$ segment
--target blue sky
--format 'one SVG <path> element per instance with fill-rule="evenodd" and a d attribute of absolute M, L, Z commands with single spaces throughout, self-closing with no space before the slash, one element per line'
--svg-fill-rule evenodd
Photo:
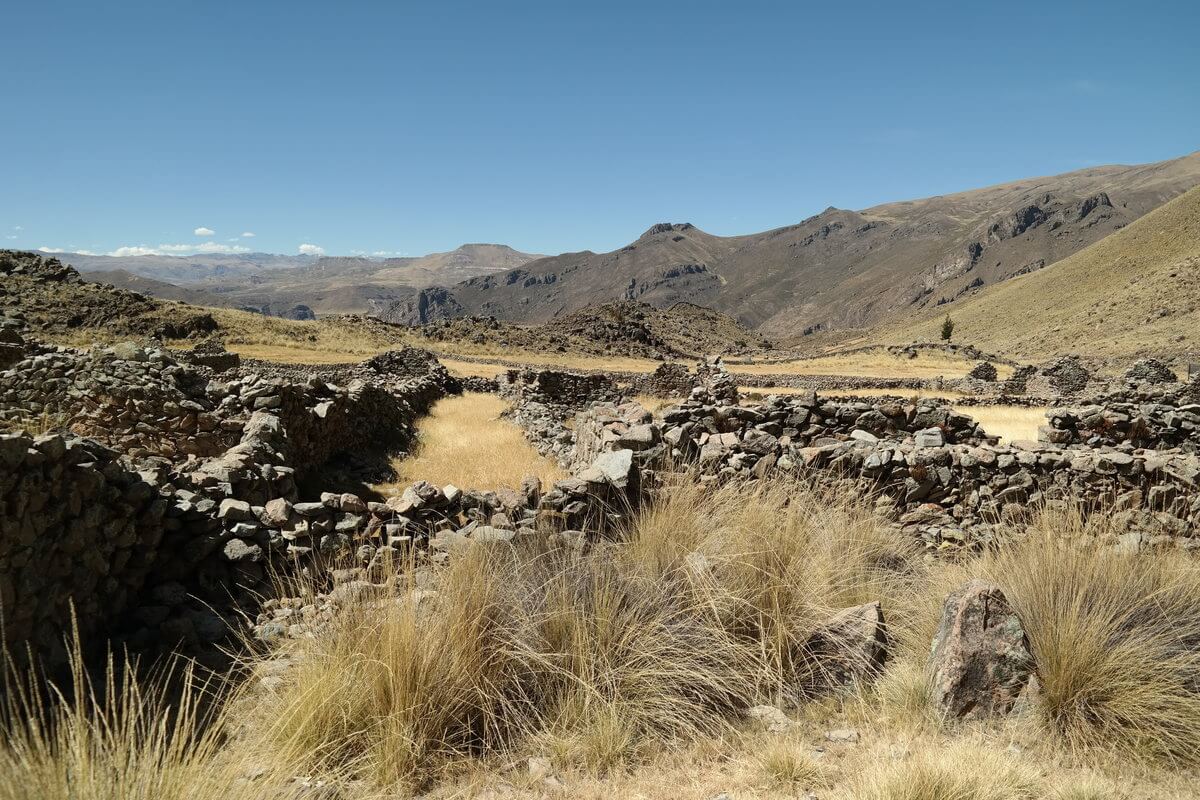
<path fill-rule="evenodd" d="M 831 205 L 856 208 L 1099 164 L 1157 161 L 1200 149 L 1200 4 L 1192 2 L 823 3 L 243 2 L 38 2 L 5 3 L 0 66 L 0 246 L 65 248 L 103 252 L 236 250 L 422 254 L 473 241 L 494 241 L 541 253 L 619 247 L 657 221 L 688 221 L 717 234 L 747 233 L 796 222 Z"/>

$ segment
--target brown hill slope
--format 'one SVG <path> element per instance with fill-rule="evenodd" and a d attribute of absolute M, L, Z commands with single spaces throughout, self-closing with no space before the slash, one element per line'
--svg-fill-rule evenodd
<path fill-rule="evenodd" d="M 797 225 L 742 237 L 718 237 L 686 224 L 656 224 L 632 244 L 611 253 L 571 253 L 533 261 L 515 270 L 412 293 L 381 313 L 384 318 L 409 323 L 480 313 L 520 322 L 541 322 L 586 306 L 618 299 L 637 299 L 663 308 L 684 300 L 728 312 L 740 322 L 777 337 L 866 326 L 952 300 L 1019 275 L 1043 268 L 1101 239 L 1200 183 L 1200 152 L 1178 159 L 1148 165 L 1099 167 L 1050 177 L 1036 178 L 955 194 L 878 206 L 858 212 L 831 208 Z"/>
<path fill-rule="evenodd" d="M 1127 357 L 1151 354 L 1187 356 L 1200 361 L 1200 188 L 1196 188 L 1153 211 L 1122 230 L 1040 272 L 1015 278 L 972 297 L 899 324 L 881 328 L 872 338 L 891 343 L 936 339 L 944 313 L 950 313 L 955 323 L 954 340 L 1021 357 L 1040 358 L 1067 351 L 1096 356 Z"/>

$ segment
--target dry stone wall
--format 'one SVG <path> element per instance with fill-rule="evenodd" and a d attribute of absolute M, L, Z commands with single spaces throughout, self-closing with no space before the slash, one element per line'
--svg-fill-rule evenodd
<path fill-rule="evenodd" d="M 648 468 L 659 458 L 674 464 L 692 464 L 704 480 L 758 479 L 777 471 L 803 475 L 874 500 L 903 529 L 935 548 L 977 545 L 991 541 L 999 529 L 1028 519 L 1031 509 L 1046 505 L 1068 506 L 1083 514 L 1108 513 L 1125 532 L 1121 544 L 1134 549 L 1149 546 L 1200 547 L 1200 458 L 1190 453 L 1123 447 L 1064 446 L 1057 444 L 999 446 L 969 418 L 938 405 L 882 405 L 824 402 L 817 397 L 776 396 L 759 405 L 722 405 L 699 389 L 688 402 L 662 410 L 654 421 L 625 406 L 598 406 L 578 416 L 575 452 L 587 455 L 626 448 Z"/>
<path fill-rule="evenodd" d="M 364 366 L 361 375 L 344 388 L 311 375 L 303 384 L 251 374 L 209 381 L 207 369 L 177 362 L 166 351 L 120 346 L 92 353 L 35 346 L 31 354 L 0 375 L 0 410 L 10 419 L 51 411 L 113 446 L 69 433 L 0 436 L 0 601 L 7 645 L 29 642 L 49 662 L 62 662 L 61 638 L 70 630 L 72 606 L 78 616 L 80 633 L 91 643 L 110 635 L 138 649 L 181 646 L 208 658 L 236 624 L 240 610 L 259 596 L 271 571 L 305 557 L 341 551 L 372 524 L 363 502 L 346 497 L 331 505 L 328 498 L 306 504 L 299 497 L 299 479 L 341 453 L 404 447 L 411 438 L 414 420 L 457 384 L 433 357 L 419 351 L 394 353 Z M 303 526 L 268 512 L 274 502 L 297 510 Z"/>

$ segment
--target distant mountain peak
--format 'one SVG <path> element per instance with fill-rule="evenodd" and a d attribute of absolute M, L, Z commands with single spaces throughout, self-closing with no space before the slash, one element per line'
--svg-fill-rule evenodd
<path fill-rule="evenodd" d="M 677 223 L 661 222 L 651 226 L 640 238 L 644 238 L 667 232 L 680 232 L 694 229 L 693 223 Z"/>

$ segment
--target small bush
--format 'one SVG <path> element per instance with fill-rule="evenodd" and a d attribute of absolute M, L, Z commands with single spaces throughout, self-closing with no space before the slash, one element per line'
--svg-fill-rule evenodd
<path fill-rule="evenodd" d="M 824 769 L 816 760 L 797 743 L 784 740 L 775 740 L 766 745 L 758 757 L 758 766 L 769 783 L 782 786 L 792 786 L 802 789 L 819 788 L 825 786 L 826 780 Z"/>

